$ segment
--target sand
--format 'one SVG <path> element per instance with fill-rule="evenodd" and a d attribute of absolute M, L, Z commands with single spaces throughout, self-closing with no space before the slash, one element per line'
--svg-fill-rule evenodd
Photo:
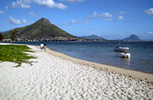
<path fill-rule="evenodd" d="M 103 65 L 99 65 L 97 68 L 97 64 L 91 62 L 87 62 L 81 61 L 75 59 L 69 59 L 63 54 L 59 55 L 55 52 L 47 49 L 47 52 L 42 52 L 37 48 L 33 46 L 28 46 L 36 53 L 27 53 L 37 57 L 37 59 L 32 59 L 29 61 L 34 61 L 33 65 L 23 63 L 21 67 L 12 67 L 18 64 L 10 62 L 0 62 L 0 100 L 146 100 L 153 99 L 153 89 L 152 78 L 152 74 L 148 74 L 139 72 L 135 72 L 141 75 L 148 76 L 143 80 L 142 76 L 130 74 L 131 72 L 128 70 L 125 71 L 125 74 L 123 74 L 124 72 L 115 71 L 115 67 L 111 66 Z M 107 68 L 109 67 L 114 68 L 114 69 Z M 105 66 L 102 68 L 100 67 Z"/>

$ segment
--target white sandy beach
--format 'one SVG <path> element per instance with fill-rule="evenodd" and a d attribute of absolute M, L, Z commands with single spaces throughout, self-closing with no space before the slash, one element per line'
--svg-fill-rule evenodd
<path fill-rule="evenodd" d="M 21 67 L 15 68 L 16 63 L 6 62 L 0 62 L 0 100 L 153 100 L 153 75 L 143 73 L 135 72 L 140 75 L 135 75 L 138 79 L 134 78 L 134 73 L 128 76 L 122 75 L 124 72 L 122 69 L 122 74 L 112 73 L 109 68 L 106 72 L 95 68 L 89 67 L 85 64 L 74 63 L 71 59 L 64 59 L 61 57 L 55 56 L 54 52 L 42 52 L 37 48 L 33 46 L 28 46 L 36 53 L 29 53 L 29 54 L 37 57 L 37 59 L 32 59 L 29 61 L 34 61 L 33 65 L 23 63 Z M 147 78 L 150 82 L 146 82 Z M 141 80 L 137 77 L 140 76 Z M 147 77 L 143 77 L 143 75 L 146 76 Z"/>

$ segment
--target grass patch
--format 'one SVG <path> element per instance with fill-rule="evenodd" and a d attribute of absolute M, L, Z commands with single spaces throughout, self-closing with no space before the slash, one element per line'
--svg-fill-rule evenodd
<path fill-rule="evenodd" d="M 25 45 L 0 45 L 0 61 L 3 61 L 14 62 L 18 64 L 16 67 L 17 67 L 21 66 L 21 63 L 27 63 L 32 64 L 32 62 L 28 61 L 29 59 L 36 58 L 36 57 L 31 56 L 25 53 L 22 52 L 33 52 L 35 51 L 31 51 L 29 47 Z"/>

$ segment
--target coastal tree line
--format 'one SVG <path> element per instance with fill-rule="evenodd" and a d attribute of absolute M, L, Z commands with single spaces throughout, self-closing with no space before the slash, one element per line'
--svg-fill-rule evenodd
<path fill-rule="evenodd" d="M 11 34 L 11 40 L 14 41 L 15 39 L 15 35 L 18 31 L 15 29 Z M 0 33 L 0 40 L 1 42 L 4 37 L 2 33 Z"/>
<path fill-rule="evenodd" d="M 3 39 L 3 35 L 4 34 L 0 33 L 0 41 Z"/>

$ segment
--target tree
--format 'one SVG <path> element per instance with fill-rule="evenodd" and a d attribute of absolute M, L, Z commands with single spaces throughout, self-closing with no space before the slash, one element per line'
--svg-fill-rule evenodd
<path fill-rule="evenodd" d="M 15 33 L 17 33 L 17 32 L 16 28 L 12 33 L 11 36 L 11 40 L 14 41 L 15 39 Z"/>
<path fill-rule="evenodd" d="M 0 32 L 0 42 L 3 38 L 3 36 Z"/>

